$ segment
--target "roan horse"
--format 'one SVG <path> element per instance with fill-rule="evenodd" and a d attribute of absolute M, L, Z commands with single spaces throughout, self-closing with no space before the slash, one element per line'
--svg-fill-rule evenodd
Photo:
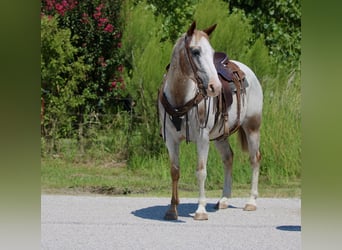
<path fill-rule="evenodd" d="M 232 101 L 226 109 L 222 109 L 222 101 L 223 83 L 214 64 L 214 51 L 209 42 L 209 35 L 216 29 L 216 24 L 204 30 L 197 30 L 194 21 L 188 31 L 179 38 L 173 49 L 171 61 L 167 72 L 164 76 L 163 83 L 159 90 L 158 101 L 158 110 L 161 127 L 161 134 L 167 146 L 171 165 L 172 191 L 171 205 L 165 215 L 165 220 L 178 220 L 177 204 L 179 204 L 178 183 L 180 176 L 179 153 L 179 144 L 184 140 L 196 143 L 198 159 L 196 172 L 199 188 L 199 196 L 198 207 L 194 216 L 194 220 L 207 220 L 205 189 L 205 181 L 207 173 L 206 167 L 210 140 L 214 140 L 216 147 L 221 155 L 224 167 L 224 183 L 222 195 L 217 204 L 217 209 L 228 208 L 231 193 L 233 152 L 226 137 L 234 132 L 238 131 L 242 149 L 248 151 L 252 169 L 252 180 L 250 197 L 243 210 L 250 211 L 256 210 L 256 199 L 258 195 L 258 180 L 261 155 L 259 149 L 263 94 L 259 81 L 250 68 L 240 62 L 232 61 L 245 75 L 248 86 L 232 94 Z"/>

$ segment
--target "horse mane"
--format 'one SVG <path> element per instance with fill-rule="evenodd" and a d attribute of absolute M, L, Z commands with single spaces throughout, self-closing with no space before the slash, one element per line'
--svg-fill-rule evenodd
<path fill-rule="evenodd" d="M 171 58 L 171 63 L 170 65 L 171 67 L 176 65 L 176 67 L 179 66 L 179 68 L 182 73 L 182 74 L 186 74 L 188 69 L 189 69 L 189 65 L 187 61 L 185 53 L 186 53 L 184 48 L 185 46 L 185 39 L 186 33 L 184 33 L 177 41 L 173 49 L 173 50 Z"/>

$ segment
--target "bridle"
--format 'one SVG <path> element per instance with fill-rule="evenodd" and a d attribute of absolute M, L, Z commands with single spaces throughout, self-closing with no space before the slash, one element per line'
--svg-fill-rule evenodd
<path fill-rule="evenodd" d="M 199 91 L 200 92 L 201 92 L 203 96 L 207 96 L 207 93 L 205 85 L 203 82 L 203 81 L 199 76 L 197 72 L 198 72 L 198 69 L 191 55 L 190 44 L 192 37 L 193 36 L 190 36 L 186 35 L 184 39 L 185 45 L 185 49 L 187 57 L 188 60 L 194 75 L 196 84 L 197 84 Z"/>
<path fill-rule="evenodd" d="M 187 144 L 190 141 L 189 136 L 188 112 L 188 111 L 196 106 L 204 99 L 205 101 L 205 107 L 207 106 L 206 101 L 208 98 L 206 89 L 203 81 L 198 74 L 198 69 L 191 55 L 190 44 L 192 36 L 185 35 L 184 39 L 186 55 L 192 70 L 198 89 L 196 95 L 182 106 L 178 107 L 173 107 L 169 102 L 164 92 L 159 90 L 159 99 L 165 110 L 164 119 L 164 140 L 166 139 L 165 134 L 166 112 L 173 118 L 172 121 L 177 120 L 181 120 L 180 116 L 181 117 L 185 115 L 186 121 L 186 140 Z M 208 111 L 205 120 L 205 124 L 201 126 L 203 128 L 207 126 L 208 118 Z M 210 101 L 209 106 L 210 108 Z"/>
<path fill-rule="evenodd" d="M 207 92 L 204 85 L 203 81 L 199 76 L 197 72 L 198 70 L 196 65 L 195 64 L 191 55 L 190 46 L 191 36 L 186 35 L 184 39 L 186 55 L 194 75 L 195 81 L 197 85 L 198 89 L 198 90 L 195 96 L 190 100 L 182 106 L 178 107 L 173 107 L 169 102 L 164 92 L 159 94 L 161 102 L 163 105 L 167 113 L 172 116 L 180 117 L 184 115 L 194 106 L 199 104 L 203 99 L 207 98 Z"/>

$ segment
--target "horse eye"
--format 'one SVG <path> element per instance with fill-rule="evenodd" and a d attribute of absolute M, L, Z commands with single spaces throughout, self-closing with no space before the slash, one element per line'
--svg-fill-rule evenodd
<path fill-rule="evenodd" d="M 198 48 L 193 48 L 191 51 L 194 57 L 195 56 L 200 56 L 200 49 Z"/>

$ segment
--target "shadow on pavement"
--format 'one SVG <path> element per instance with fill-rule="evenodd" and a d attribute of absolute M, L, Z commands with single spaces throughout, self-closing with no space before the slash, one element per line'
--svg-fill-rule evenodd
<path fill-rule="evenodd" d="M 282 225 L 284 226 L 280 226 L 276 227 L 276 229 L 284 231 L 301 231 L 301 226 L 297 225 Z"/>
<path fill-rule="evenodd" d="M 160 205 L 153 206 L 133 211 L 130 213 L 136 216 L 145 219 L 162 221 L 171 222 L 179 222 L 183 223 L 186 221 L 181 220 L 182 217 L 189 218 L 193 217 L 198 205 L 197 203 L 182 203 L 178 205 L 178 220 L 172 221 L 168 221 L 164 220 L 164 216 L 166 211 L 169 209 L 169 205 L 160 206 Z M 206 207 L 207 212 L 210 213 L 218 211 L 215 208 L 215 204 L 209 203 L 208 203 Z"/>

